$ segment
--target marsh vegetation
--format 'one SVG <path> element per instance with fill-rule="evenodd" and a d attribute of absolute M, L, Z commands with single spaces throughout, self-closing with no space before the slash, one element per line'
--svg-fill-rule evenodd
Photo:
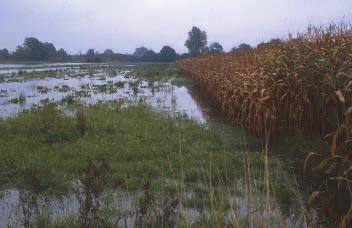
<path fill-rule="evenodd" d="M 143 227 L 148 226 L 159 227 L 186 226 L 217 227 L 230 226 L 241 227 L 267 225 L 305 226 L 306 222 L 302 206 L 307 195 L 299 190 L 287 162 L 277 153 L 270 156 L 263 152 L 263 141 L 238 127 L 231 126 L 213 117 L 211 108 L 194 95 L 197 87 L 190 79 L 186 79 L 172 64 L 141 65 L 131 66 L 92 64 L 65 69 L 55 70 L 55 74 L 35 71 L 18 74 L 3 73 L 4 82 L 0 83 L 1 92 L 0 146 L 0 187 L 1 191 L 0 206 L 0 226 L 49 227 Z M 24 102 L 10 102 L 24 93 Z"/>

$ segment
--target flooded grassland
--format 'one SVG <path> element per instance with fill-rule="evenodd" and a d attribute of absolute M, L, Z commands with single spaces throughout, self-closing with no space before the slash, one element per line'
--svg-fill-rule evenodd
<path fill-rule="evenodd" d="M 164 64 L 154 65 L 68 64 L 54 65 L 37 66 L 9 65 L 0 65 L 0 227 L 168 227 L 172 226 L 219 227 L 227 226 L 242 227 L 256 227 L 261 225 L 297 227 L 305 226 L 305 218 L 300 200 L 301 196 L 294 181 L 290 178 L 289 171 L 278 157 L 272 156 L 267 159 L 261 148 L 261 141 L 255 137 L 247 134 L 240 128 L 221 123 L 210 117 L 211 109 L 195 95 L 201 93 L 193 82 L 183 77 L 173 65 Z M 267 173 L 267 163 L 271 169 Z"/>

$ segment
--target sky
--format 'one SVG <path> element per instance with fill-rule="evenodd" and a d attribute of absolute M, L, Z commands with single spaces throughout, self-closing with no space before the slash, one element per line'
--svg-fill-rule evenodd
<path fill-rule="evenodd" d="M 6 48 L 13 52 L 17 46 L 23 43 L 24 37 L 36 37 L 42 41 L 54 43 L 57 48 L 63 48 L 72 54 L 85 53 L 89 47 L 101 52 L 108 48 L 119 53 L 132 53 L 136 47 L 145 46 L 158 52 L 165 45 L 171 45 L 178 53 L 188 52 L 184 45 L 187 38 L 187 33 L 193 26 L 197 26 L 206 31 L 208 36 L 208 43 L 216 41 L 223 45 L 225 51 L 244 42 L 253 46 L 273 38 L 282 38 L 287 37 L 288 33 L 304 32 L 309 24 L 326 26 L 331 22 L 352 22 L 352 0 L 0 0 L 0 48 Z"/>

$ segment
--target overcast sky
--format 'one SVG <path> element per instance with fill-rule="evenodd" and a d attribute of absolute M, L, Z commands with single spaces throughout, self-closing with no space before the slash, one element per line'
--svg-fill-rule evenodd
<path fill-rule="evenodd" d="M 262 41 L 277 37 L 284 37 L 290 32 L 295 33 L 304 31 L 308 24 L 325 25 L 332 21 L 338 22 L 342 20 L 352 23 L 352 0 L 0 0 L 0 48 L 7 48 L 13 52 L 18 44 L 22 44 L 25 37 L 36 37 L 43 41 L 52 42 L 58 48 L 63 48 L 72 53 L 85 52 L 89 48 L 93 48 L 99 51 L 109 48 L 121 53 L 131 53 L 137 46 L 145 46 L 158 52 L 163 45 L 169 45 L 173 47 L 179 52 L 186 52 L 184 45 L 188 32 L 193 25 L 198 26 L 208 34 L 208 43 L 215 41 L 220 42 L 226 50 L 243 42 L 255 45 Z"/>

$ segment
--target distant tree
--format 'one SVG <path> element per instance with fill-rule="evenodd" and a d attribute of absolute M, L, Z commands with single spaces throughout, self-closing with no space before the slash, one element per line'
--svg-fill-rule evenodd
<path fill-rule="evenodd" d="M 104 55 L 108 56 L 112 56 L 114 53 L 111 49 L 107 49 L 104 51 Z"/>
<path fill-rule="evenodd" d="M 274 38 L 276 39 L 271 39 L 269 43 L 270 44 L 278 44 L 282 43 L 282 40 L 278 38 Z"/>
<path fill-rule="evenodd" d="M 57 60 L 62 61 L 68 60 L 69 58 L 69 57 L 65 50 L 61 48 L 61 50 L 60 48 L 57 52 Z"/>
<path fill-rule="evenodd" d="M 0 50 L 0 60 L 5 60 L 9 59 L 10 55 L 9 51 L 5 48 L 5 49 Z"/>
<path fill-rule="evenodd" d="M 105 61 L 112 61 L 114 57 L 114 52 L 110 49 L 106 49 L 103 54 L 103 57 Z"/>
<path fill-rule="evenodd" d="M 89 62 L 95 62 L 96 60 L 95 50 L 93 49 L 89 49 L 86 54 L 86 61 Z"/>
<path fill-rule="evenodd" d="M 277 45 L 283 42 L 281 41 L 283 40 L 276 38 L 274 39 L 272 39 L 268 42 L 262 42 L 256 46 L 258 47 L 256 48 L 261 48 L 265 47 L 269 45 Z"/>
<path fill-rule="evenodd" d="M 165 46 L 161 49 L 160 54 L 160 60 L 162 61 L 171 62 L 176 60 L 176 57 L 177 55 L 175 50 L 169 46 Z"/>
<path fill-rule="evenodd" d="M 16 50 L 13 55 L 15 60 L 24 60 L 29 58 L 29 54 L 25 49 L 23 46 L 17 46 Z"/>
<path fill-rule="evenodd" d="M 268 45 L 268 43 L 262 42 L 258 44 L 257 47 L 258 48 L 262 48 Z"/>
<path fill-rule="evenodd" d="M 30 38 L 25 38 L 23 45 L 24 46 L 18 46 L 13 56 L 15 60 L 27 60 L 34 61 L 51 60 L 55 60 L 57 55 L 57 52 L 55 46 L 51 43 L 46 43 L 48 42 L 43 43 L 36 38 L 32 37 L 28 37 Z"/>
<path fill-rule="evenodd" d="M 241 50 L 246 50 L 251 49 L 251 46 L 249 44 L 243 43 L 241 44 L 240 44 L 238 48 Z"/>
<path fill-rule="evenodd" d="M 240 52 L 245 51 L 251 49 L 251 46 L 249 44 L 243 43 L 241 44 L 237 47 L 232 48 L 231 51 L 232 52 Z"/>
<path fill-rule="evenodd" d="M 185 45 L 188 49 L 191 56 L 196 56 L 200 55 L 202 50 L 206 47 L 207 43 L 207 35 L 205 31 L 201 31 L 199 28 L 194 26 L 188 33 L 188 38 L 185 43 Z"/>
<path fill-rule="evenodd" d="M 178 56 L 179 59 L 184 59 L 189 57 L 189 54 L 188 53 L 184 53 Z"/>
<path fill-rule="evenodd" d="M 148 50 L 146 47 L 138 47 L 140 48 L 136 48 L 134 53 L 133 56 L 137 58 L 141 58 L 145 55 Z"/>
<path fill-rule="evenodd" d="M 33 37 L 29 37 L 24 40 L 24 45 L 23 43 L 24 50 L 28 56 L 30 60 L 39 61 L 44 60 L 48 57 L 46 55 L 46 51 L 45 44 L 44 46 L 38 39 Z"/>
<path fill-rule="evenodd" d="M 200 52 L 201 55 L 206 55 L 210 53 L 210 50 L 208 46 L 206 46 L 202 48 Z"/>
<path fill-rule="evenodd" d="M 219 54 L 224 52 L 223 49 L 223 47 L 217 42 L 213 42 L 209 47 L 209 53 L 215 54 Z"/>
<path fill-rule="evenodd" d="M 57 58 L 56 57 L 57 52 L 55 46 L 51 43 L 46 43 L 48 42 L 42 44 L 42 45 L 44 49 L 44 53 L 42 54 L 45 56 L 43 56 L 45 60 L 53 59 Z"/>
<path fill-rule="evenodd" d="M 144 61 L 158 61 L 159 59 L 159 55 L 157 54 L 152 50 L 147 50 L 144 54 L 141 59 Z"/>

